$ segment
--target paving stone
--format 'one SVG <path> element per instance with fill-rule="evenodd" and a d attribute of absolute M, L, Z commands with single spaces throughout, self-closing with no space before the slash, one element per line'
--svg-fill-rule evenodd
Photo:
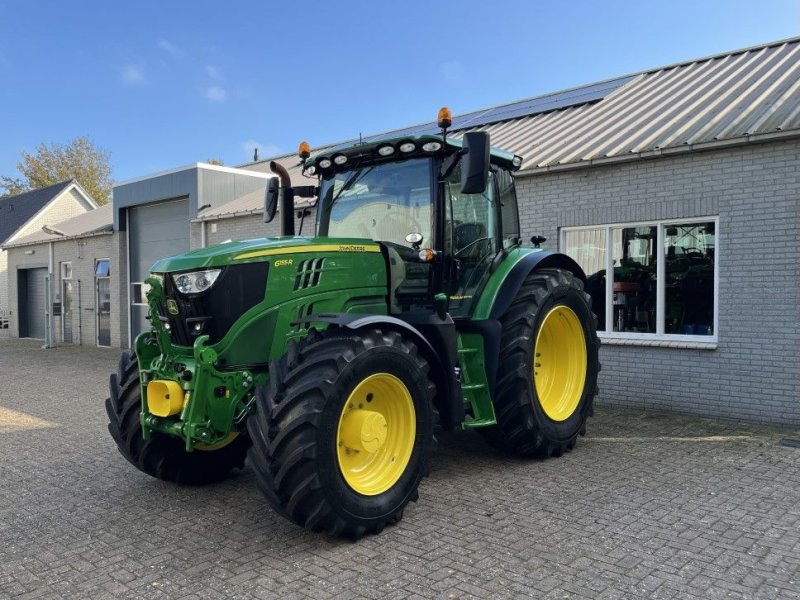
<path fill-rule="evenodd" d="M 443 433 L 418 502 L 409 506 L 401 523 L 355 544 L 306 532 L 273 513 L 259 493 L 248 468 L 219 484 L 198 489 L 162 483 L 137 471 L 120 456 L 107 431 L 103 405 L 109 373 L 116 368 L 116 352 L 90 348 L 41 349 L 30 341 L 0 339 L 0 416 L 14 414 L 18 425 L 0 430 L 0 598 L 230 599 L 249 598 L 702 598 L 800 599 L 800 451 L 776 444 L 783 437 L 800 437 L 799 430 L 759 427 L 669 414 L 600 407 L 576 449 L 559 459 L 536 461 L 512 459 L 490 448 L 473 431 Z"/>

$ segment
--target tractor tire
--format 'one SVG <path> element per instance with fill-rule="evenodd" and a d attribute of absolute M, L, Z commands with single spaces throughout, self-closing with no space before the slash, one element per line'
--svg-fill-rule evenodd
<path fill-rule="evenodd" d="M 429 367 L 415 345 L 396 332 L 374 329 L 355 331 L 334 329 L 319 333 L 312 329 L 304 343 L 291 345 L 286 356 L 270 365 L 270 383 L 256 391 L 256 411 L 248 419 L 248 430 L 253 444 L 247 456 L 262 492 L 276 512 L 306 529 L 359 540 L 365 533 L 379 533 L 385 526 L 399 521 L 408 502 L 417 500 L 420 481 L 427 473 L 427 460 L 433 441 L 433 415 L 431 404 L 436 389 L 428 376 Z"/>
<path fill-rule="evenodd" d="M 163 433 L 153 433 L 148 441 L 143 440 L 140 413 L 142 401 L 137 357 L 133 351 L 127 351 L 121 355 L 118 371 L 110 376 L 110 396 L 105 403 L 109 419 L 108 428 L 121 454 L 139 470 L 155 478 L 187 485 L 203 485 L 219 481 L 227 477 L 233 469 L 242 468 L 250 442 L 246 433 L 240 433 L 228 443 L 215 449 L 186 451 L 183 440 Z"/>
<path fill-rule="evenodd" d="M 575 447 L 577 436 L 585 434 L 586 420 L 593 412 L 593 402 L 597 389 L 599 342 L 596 332 L 596 318 L 592 313 L 590 296 L 584 292 L 582 282 L 570 272 L 560 269 L 538 269 L 528 276 L 508 309 L 500 319 L 502 328 L 498 374 L 495 390 L 495 408 L 497 425 L 479 430 L 492 445 L 518 456 L 543 458 L 560 455 Z"/>

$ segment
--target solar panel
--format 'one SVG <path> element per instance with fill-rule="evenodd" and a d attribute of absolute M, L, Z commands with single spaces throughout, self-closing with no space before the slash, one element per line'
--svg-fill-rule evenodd
<path fill-rule="evenodd" d="M 493 123 L 561 109 L 600 100 L 618 88 L 632 80 L 636 76 L 623 77 L 568 90 L 535 97 L 512 103 L 480 110 L 454 117 L 451 130 L 484 126 Z M 382 133 L 364 138 L 364 142 L 371 142 L 379 139 L 438 133 L 439 129 L 435 121 Z"/>

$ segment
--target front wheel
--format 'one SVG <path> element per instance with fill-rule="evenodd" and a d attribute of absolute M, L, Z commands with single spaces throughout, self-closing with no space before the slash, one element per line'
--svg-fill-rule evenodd
<path fill-rule="evenodd" d="M 571 273 L 561 269 L 539 269 L 529 275 L 509 308 L 501 318 L 502 330 L 499 367 L 495 396 L 496 426 L 479 430 L 495 446 L 518 455 L 539 457 L 558 456 L 574 447 L 578 435 L 584 433 L 586 421 L 592 412 L 592 403 L 597 391 L 599 341 L 596 334 L 596 320 L 591 310 L 591 298 L 583 290 L 582 282 Z"/>
<path fill-rule="evenodd" d="M 417 488 L 427 468 L 426 463 L 433 437 L 431 402 L 435 389 L 428 376 L 429 365 L 419 354 L 415 345 L 396 332 L 375 330 L 353 332 L 334 330 L 311 335 L 293 357 L 272 364 L 269 385 L 257 391 L 257 411 L 248 420 L 248 429 L 254 442 L 248 457 L 262 492 L 276 511 L 302 527 L 357 539 L 400 520 L 406 503 L 417 499 Z"/>
<path fill-rule="evenodd" d="M 225 479 L 232 470 L 242 468 L 250 442 L 246 433 L 233 434 L 225 442 L 211 447 L 197 446 L 194 452 L 186 452 L 182 439 L 154 431 L 146 442 L 143 437 L 140 416 L 142 399 L 137 357 L 132 350 L 121 354 L 117 373 L 110 375 L 110 395 L 105 404 L 109 420 L 108 429 L 122 456 L 142 472 L 159 479 L 190 485 L 204 485 Z"/>

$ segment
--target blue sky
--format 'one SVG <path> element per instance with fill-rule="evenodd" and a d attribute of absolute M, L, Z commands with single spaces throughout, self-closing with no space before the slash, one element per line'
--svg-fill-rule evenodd
<path fill-rule="evenodd" d="M 261 146 L 261 156 L 294 151 L 300 139 L 323 144 L 434 119 L 439 106 L 448 105 L 456 114 L 654 67 L 800 34 L 800 1 L 578 1 L 438 1 L 234 2 L 73 2 L 0 0 L 0 174 L 16 176 L 15 166 L 23 150 L 32 151 L 39 142 L 64 142 L 84 134 L 112 153 L 113 178 L 123 180 L 213 157 L 235 166 L 250 159 L 253 145 Z"/>

